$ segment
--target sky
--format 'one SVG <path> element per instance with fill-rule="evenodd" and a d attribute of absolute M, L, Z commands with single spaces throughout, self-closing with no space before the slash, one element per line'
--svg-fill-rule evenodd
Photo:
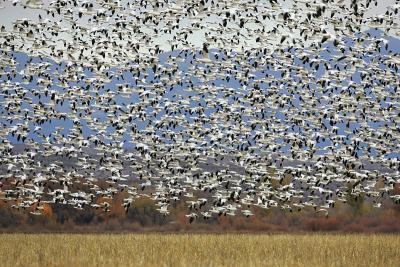
<path fill-rule="evenodd" d="M 25 18 L 37 20 L 38 14 L 41 14 L 43 18 L 46 18 L 46 14 L 39 10 L 25 9 L 19 6 L 13 7 L 9 1 L 1 4 L 4 8 L 0 9 L 0 24 L 4 25 L 8 28 L 11 28 L 12 22 L 17 19 Z M 370 9 L 367 15 L 376 15 L 380 14 L 385 11 L 388 5 L 394 4 L 395 0 L 385 0 L 383 1 L 379 1 L 379 5 Z M 202 35 L 200 34 L 195 37 L 193 42 L 198 44 L 199 48 L 204 41 L 201 37 Z M 72 127 L 72 122 L 70 121 L 63 124 L 66 128 L 65 132 L 68 133 L 68 128 Z M 53 131 L 57 124 L 48 124 L 48 132 Z M 160 35 L 158 42 L 163 43 L 163 39 L 169 38 L 168 36 L 164 36 Z M 230 82 L 229 87 L 238 87 L 234 80 Z M 398 48 L 400 43 L 394 41 L 390 43 L 394 45 Z M 118 81 L 113 81 L 107 86 L 114 86 Z M 174 91 L 171 95 L 175 93 L 182 93 L 182 90 Z M 284 5 L 290 6 L 290 1 L 286 1 Z M 183 72 L 185 68 L 184 63 L 181 67 Z M 128 77 L 127 82 L 133 82 Z M 89 133 L 89 129 L 86 127 L 86 133 Z M 275 75 L 279 76 L 280 74 L 278 71 Z M 153 76 L 149 75 L 148 79 L 151 79 Z M 43 1 L 47 4 L 51 1 Z M 131 100 L 135 102 L 135 98 Z M 210 18 L 211 22 L 214 19 Z M 33 85 L 36 83 L 33 81 Z M 122 102 L 117 102 L 120 104 Z M 219 81 L 215 81 L 218 83 Z M 168 95 L 165 97 L 169 97 Z"/>
<path fill-rule="evenodd" d="M 48 18 L 53 21 L 57 21 L 43 11 L 39 9 L 32 9 L 28 8 L 24 9 L 21 5 L 13 6 L 11 1 L 6 1 L 0 4 L 0 25 L 4 25 L 8 31 L 10 30 L 14 21 L 18 19 L 29 19 L 37 22 L 39 13 L 44 18 Z M 365 13 L 365 17 L 373 16 L 383 14 L 389 6 L 395 4 L 395 0 L 379 0 L 377 6 L 373 5 L 370 6 L 368 11 Z M 160 45 L 162 50 L 166 51 L 171 50 L 167 40 L 172 40 L 173 34 L 169 34 L 159 33 L 157 38 L 154 39 L 156 44 Z M 200 48 L 204 42 L 206 42 L 205 34 L 206 30 L 200 30 L 189 36 L 188 40 L 196 46 Z M 289 8 L 293 5 L 293 0 L 288 0 L 280 2 L 283 8 Z M 251 38 L 247 40 L 245 45 L 252 47 L 256 47 L 259 45 Z M 213 23 L 219 20 L 216 16 L 212 16 L 203 20 Z M 70 40 L 72 38 L 67 34 L 60 34 L 60 39 Z M 46 5 L 50 4 L 53 0 L 43 0 L 42 2 Z M 120 3 L 124 6 L 127 2 L 131 2 L 133 1 L 121 0 Z M 255 23 L 247 26 L 251 27 L 257 27 Z M 246 36 L 245 30 L 240 32 Z M 185 3 L 183 1 L 178 0 L 178 3 Z M 350 0 L 345 0 L 345 2 L 350 3 Z M 94 3 L 97 1 L 88 1 Z M 151 34 L 150 29 L 148 34 Z M 264 2 L 266 1 L 259 1 Z"/>

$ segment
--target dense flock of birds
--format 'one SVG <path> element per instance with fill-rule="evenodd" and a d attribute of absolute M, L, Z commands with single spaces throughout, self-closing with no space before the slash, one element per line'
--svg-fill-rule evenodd
<path fill-rule="evenodd" d="M 0 197 L 13 208 L 37 215 L 42 214 L 43 203 L 59 203 L 79 209 L 95 208 L 107 212 L 112 209 L 112 198 L 124 193 L 123 206 L 127 212 L 138 197 L 148 197 L 154 200 L 160 213 L 168 215 L 174 202 L 183 201 L 188 207 L 188 221 L 218 216 L 253 216 L 255 208 L 300 211 L 306 209 L 325 215 L 338 203 L 362 197 L 378 209 L 385 201 L 400 204 L 400 196 L 392 192 L 400 180 L 400 72 L 399 37 L 400 0 L 395 0 L 380 15 L 370 11 L 379 4 L 377 0 L 268 0 L 130 1 L 108 0 L 89 1 L 81 0 L 14 0 L 0 2 L 0 6 L 35 14 L 32 18 L 19 18 L 8 25 L 0 25 Z"/>

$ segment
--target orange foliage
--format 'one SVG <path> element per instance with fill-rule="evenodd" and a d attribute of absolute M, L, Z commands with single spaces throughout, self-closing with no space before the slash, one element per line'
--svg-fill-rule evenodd
<path fill-rule="evenodd" d="M 51 205 L 50 205 L 46 203 L 42 205 L 43 207 L 43 209 L 42 214 L 46 217 L 47 217 L 51 218 L 53 215 L 53 211 Z"/>

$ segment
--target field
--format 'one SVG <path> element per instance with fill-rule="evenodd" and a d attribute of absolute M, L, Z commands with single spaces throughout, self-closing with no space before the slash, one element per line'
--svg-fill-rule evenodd
<path fill-rule="evenodd" d="M 0 239 L 0 266 L 157 266 L 399 266 L 400 258 L 400 235 L 286 235 L 232 234 L 193 234 L 101 234 L 97 235 L 59 234 L 1 234 Z"/>

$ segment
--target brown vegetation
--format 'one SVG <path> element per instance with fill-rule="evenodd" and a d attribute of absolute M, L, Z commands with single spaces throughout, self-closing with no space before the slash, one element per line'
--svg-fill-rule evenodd
<path fill-rule="evenodd" d="M 154 266 L 389 266 L 398 266 L 400 259 L 400 235 L 329 235 L 325 234 L 299 235 L 222 234 L 192 235 L 151 234 L 97 235 L 51 234 L 34 235 L 18 234 L 2 234 L 0 238 L 0 265 L 5 267 L 32 266 Z"/>
<path fill-rule="evenodd" d="M 82 210 L 59 204 L 45 204 L 42 216 L 32 215 L 26 210 L 16 210 L 0 200 L 0 232 L 99 232 L 154 231 L 179 232 L 181 231 L 200 232 L 240 231 L 245 232 L 316 232 L 320 231 L 327 232 L 382 232 L 389 233 L 400 232 L 400 205 L 396 205 L 389 202 L 385 204 L 385 208 L 373 208 L 369 202 L 358 202 L 354 205 L 338 205 L 331 210 L 328 217 L 314 211 L 313 209 L 289 212 L 276 209 L 265 210 L 258 208 L 253 209 L 255 216 L 247 218 L 239 214 L 234 217 L 227 215 L 215 216 L 207 221 L 200 217 L 190 225 L 185 215 L 189 212 L 183 203 L 172 203 L 171 214 L 165 217 L 157 211 L 153 201 L 146 198 L 142 198 L 135 201 L 126 214 L 121 204 L 121 198 L 113 200 L 111 211 L 106 213 L 102 209 L 94 210 L 88 207 Z"/>

